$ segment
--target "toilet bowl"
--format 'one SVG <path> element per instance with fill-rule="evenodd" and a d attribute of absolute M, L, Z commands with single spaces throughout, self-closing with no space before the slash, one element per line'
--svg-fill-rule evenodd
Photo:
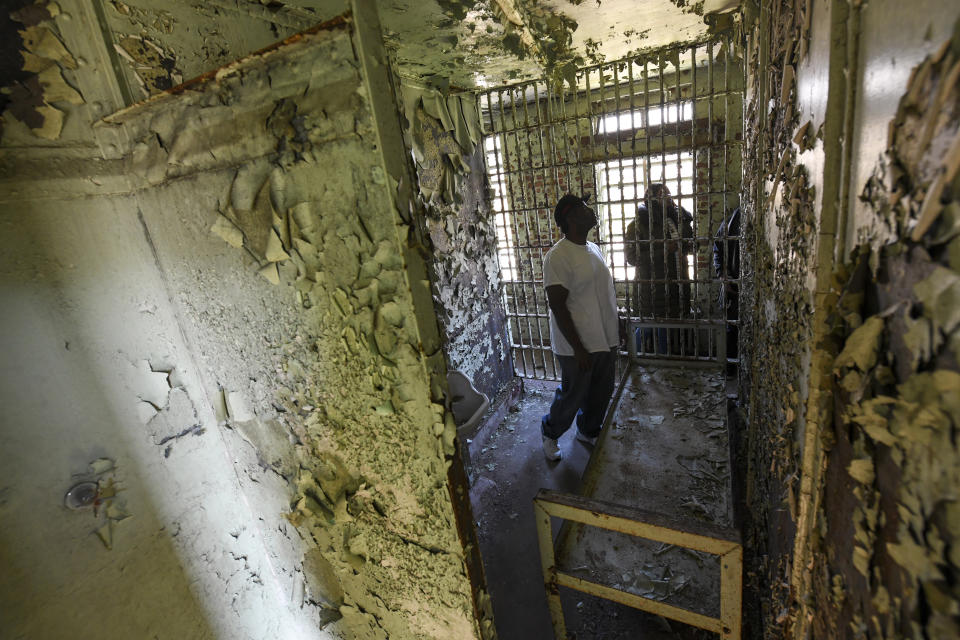
<path fill-rule="evenodd" d="M 489 407 L 489 398 L 484 394 L 477 391 L 470 380 L 459 370 L 448 371 L 447 378 L 451 396 L 451 408 L 459 431 L 468 433 L 476 427 Z"/>

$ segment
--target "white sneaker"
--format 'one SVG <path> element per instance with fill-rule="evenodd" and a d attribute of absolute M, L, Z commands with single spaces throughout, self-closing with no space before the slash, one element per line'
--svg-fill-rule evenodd
<path fill-rule="evenodd" d="M 576 439 L 590 446 L 595 446 L 595 445 L 599 436 L 589 437 L 585 435 L 577 429 Z"/>
<path fill-rule="evenodd" d="M 558 441 L 543 435 L 542 438 L 543 448 L 544 454 L 547 460 L 554 461 L 560 460 L 562 457 L 562 453 L 558 445 Z"/>

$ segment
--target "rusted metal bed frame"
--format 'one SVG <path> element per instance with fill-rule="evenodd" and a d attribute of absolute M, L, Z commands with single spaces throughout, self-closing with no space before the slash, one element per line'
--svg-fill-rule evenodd
<path fill-rule="evenodd" d="M 741 639 L 742 579 L 742 548 L 739 535 L 735 530 L 675 519 L 659 514 L 576 495 L 541 489 L 534 500 L 534 504 L 542 565 L 552 622 L 557 640 L 566 640 L 566 627 L 558 587 L 567 587 L 717 633 L 724 639 L 737 640 Z M 586 580 L 559 570 L 556 562 L 551 525 L 551 516 L 676 546 L 721 556 L 721 610 L 718 619 L 608 586 Z"/>
<path fill-rule="evenodd" d="M 561 586 L 613 601 L 716 633 L 725 640 L 741 640 L 743 551 L 739 532 L 735 529 L 666 515 L 600 500 L 587 496 L 541 489 L 533 500 L 541 561 L 548 602 L 556 640 L 567 640 L 567 631 L 559 591 Z M 720 616 L 712 617 L 609 586 L 587 580 L 558 569 L 551 523 L 552 517 L 714 555 L 720 557 Z M 583 477 L 588 478 L 595 474 L 594 462 L 606 442 L 612 420 L 634 363 L 638 361 L 632 329 L 648 325 L 640 321 L 632 321 L 630 325 L 629 355 L 631 364 L 626 368 L 606 418 L 604 427 Z M 723 370 L 726 360 L 725 352 L 721 351 L 716 362 Z M 723 323 L 717 323 L 716 330 L 722 339 L 725 329 Z M 580 491 L 591 493 L 591 483 L 585 482 Z M 664 329 L 663 323 L 649 324 Z"/>

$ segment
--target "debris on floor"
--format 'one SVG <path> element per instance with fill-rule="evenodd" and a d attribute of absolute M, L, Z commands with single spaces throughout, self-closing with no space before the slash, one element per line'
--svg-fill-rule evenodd
<path fill-rule="evenodd" d="M 548 464 L 541 449 L 540 418 L 549 408 L 557 382 L 525 380 L 526 394 L 490 436 L 468 470 L 471 480 L 471 496 L 488 584 L 493 602 L 498 633 L 501 638 L 553 637 L 544 589 L 531 500 L 542 487 L 576 494 L 592 450 L 575 440 L 575 427 L 560 439 L 563 460 Z M 686 503 L 683 514 L 712 521 L 730 512 L 722 374 L 646 368 L 635 372 L 634 383 L 624 388 L 622 406 L 605 434 L 615 442 L 628 431 L 640 430 L 643 451 L 625 451 L 622 442 L 616 443 L 624 456 L 669 472 L 655 484 L 649 471 L 627 483 L 659 489 L 672 485 L 683 489 L 661 496 L 665 508 Z M 701 598 L 694 577 L 711 570 L 720 575 L 716 557 L 648 541 L 645 553 L 626 558 L 633 540 L 610 540 L 590 552 L 594 556 L 569 563 L 584 572 L 592 562 L 622 558 L 608 584 L 660 600 Z M 570 637 L 611 640 L 632 640 L 638 637 L 660 640 L 711 638 L 711 634 L 615 603 L 567 589 L 560 590 Z M 655 444 L 663 436 L 668 444 Z"/>
<path fill-rule="evenodd" d="M 724 418 L 725 406 L 723 373 L 714 370 L 638 367 L 630 372 L 612 421 L 617 427 L 605 435 L 613 440 L 602 444 L 584 474 L 584 493 L 596 499 L 670 516 L 730 527 L 732 514 L 728 448 Z M 719 616 L 719 558 L 588 526 L 572 525 L 565 527 L 558 542 L 558 564 L 567 571 L 576 566 L 578 577 L 711 616 Z"/>

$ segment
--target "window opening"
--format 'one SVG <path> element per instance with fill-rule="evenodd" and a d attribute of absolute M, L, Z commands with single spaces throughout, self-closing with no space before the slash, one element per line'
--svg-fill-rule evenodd
<path fill-rule="evenodd" d="M 501 142 L 499 136 L 488 136 L 484 142 L 485 156 L 490 188 L 491 205 L 493 209 L 498 248 L 497 255 L 501 278 L 506 283 L 515 283 L 517 279 L 517 258 L 515 252 L 514 236 L 511 232 L 511 217 L 507 200 L 503 155 L 501 149 Z"/>
<path fill-rule="evenodd" d="M 598 134 L 612 133 L 622 131 L 629 131 L 650 126 L 657 126 L 665 123 L 675 123 L 679 121 L 689 121 L 693 119 L 693 102 L 683 102 L 682 104 L 670 105 L 660 108 L 654 107 L 647 112 L 635 109 L 628 112 L 623 112 L 607 116 L 600 119 L 598 129 Z"/>
<path fill-rule="evenodd" d="M 629 280 L 632 268 L 626 261 L 626 228 L 642 202 L 648 184 L 657 183 L 666 184 L 674 198 L 683 209 L 694 214 L 693 181 L 694 160 L 692 152 L 682 152 L 678 154 L 665 154 L 662 164 L 659 158 L 637 157 L 601 162 L 595 165 L 597 190 L 596 201 L 597 214 L 600 220 L 600 243 L 617 280 Z M 693 255 L 689 254 L 686 264 L 688 279 L 694 279 Z"/>

